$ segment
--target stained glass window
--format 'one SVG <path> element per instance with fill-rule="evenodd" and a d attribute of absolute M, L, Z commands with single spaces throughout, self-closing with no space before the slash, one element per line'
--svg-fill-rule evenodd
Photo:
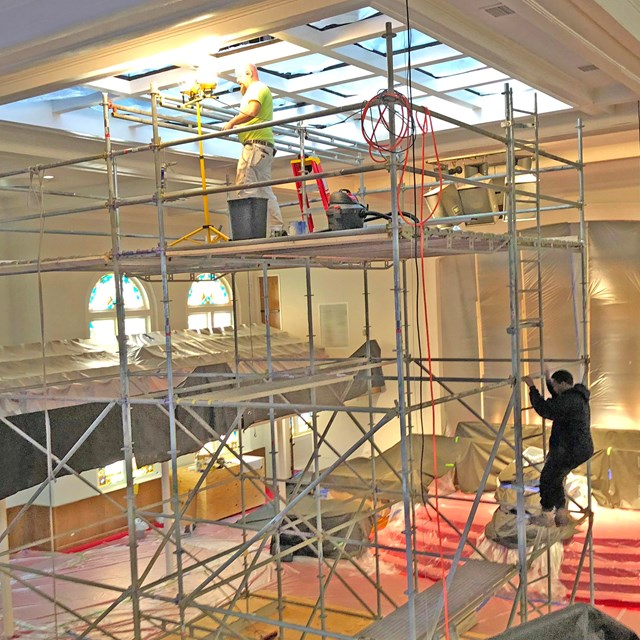
<path fill-rule="evenodd" d="M 188 296 L 188 306 L 215 305 L 226 305 L 232 302 L 229 290 L 223 280 L 215 274 L 199 274 L 190 288 Z"/>
<path fill-rule="evenodd" d="M 115 310 L 115 300 L 116 296 L 115 277 L 113 273 L 107 273 L 100 278 L 94 287 L 90 295 L 89 304 L 89 310 L 94 312 Z M 125 308 L 130 309 L 144 309 L 146 306 L 144 298 L 140 289 L 129 277 L 123 276 L 122 288 Z"/>
<path fill-rule="evenodd" d="M 115 277 L 113 273 L 107 273 L 102 275 L 91 291 L 88 307 L 90 316 L 89 321 L 89 338 L 105 343 L 116 340 L 117 329 L 115 300 L 116 296 Z M 123 275 L 122 287 L 124 304 L 126 310 L 125 325 L 125 331 L 127 335 L 144 333 L 148 330 L 150 318 L 146 294 L 138 282 Z"/>
<path fill-rule="evenodd" d="M 188 329 L 205 330 L 222 329 L 233 326 L 232 292 L 230 288 L 221 276 L 217 274 L 204 273 L 197 276 L 190 288 L 187 301 L 188 307 L 194 311 L 188 314 Z"/>

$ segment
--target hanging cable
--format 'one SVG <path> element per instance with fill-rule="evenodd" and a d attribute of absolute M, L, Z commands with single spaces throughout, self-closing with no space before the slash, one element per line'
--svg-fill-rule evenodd
<path fill-rule="evenodd" d="M 410 152 L 412 153 L 414 166 L 418 164 L 415 157 L 416 129 L 421 133 L 421 143 L 419 207 L 416 201 L 415 172 L 414 177 L 414 210 L 419 208 L 419 214 L 410 218 L 399 208 L 398 212 L 404 223 L 418 229 L 417 239 L 419 243 L 420 269 L 417 278 L 421 295 L 421 305 L 418 302 L 417 290 L 416 327 L 424 326 L 427 353 L 429 388 L 431 403 L 432 442 L 436 522 L 443 595 L 443 606 L 445 637 L 449 640 L 449 608 L 439 502 L 437 444 L 431 342 L 429 323 L 424 245 L 425 241 L 425 225 L 437 212 L 442 196 L 443 178 L 431 113 L 426 106 L 422 119 L 413 117 L 412 100 L 397 91 L 382 90 L 365 104 L 361 117 L 361 131 L 369 147 L 369 155 L 374 162 L 383 163 L 392 152 L 400 155 L 401 173 L 396 189 L 399 203 Z M 424 177 L 426 137 L 430 134 L 434 150 L 439 186 L 436 203 L 426 217 L 424 209 L 425 183 Z M 409 8 L 406 0 L 408 51 L 408 84 L 410 97 L 412 95 L 411 78 Z M 424 453 L 424 418 L 420 411 L 422 438 L 420 468 L 420 483 L 423 476 L 422 470 Z M 420 328 L 417 332 L 421 362 L 422 358 L 422 348 Z M 424 316 L 424 324 L 420 323 L 419 313 L 420 305 Z M 390 136 L 391 124 L 392 117 L 394 136 Z M 422 385 L 420 385 L 420 404 L 422 404 Z"/>

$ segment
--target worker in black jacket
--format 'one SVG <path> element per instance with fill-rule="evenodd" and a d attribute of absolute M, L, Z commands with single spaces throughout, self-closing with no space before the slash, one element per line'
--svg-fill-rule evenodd
<path fill-rule="evenodd" d="M 545 371 L 546 381 L 551 397 L 544 400 L 530 376 L 521 378 L 529 387 L 531 405 L 542 418 L 553 420 L 548 453 L 540 478 L 540 498 L 543 514 L 531 518 L 529 522 L 542 526 L 563 526 L 571 522 L 564 492 L 564 481 L 569 472 L 585 462 L 593 455 L 593 443 L 590 430 L 589 390 L 582 384 L 574 384 L 573 377 L 568 371 L 560 370 L 549 376 Z"/>

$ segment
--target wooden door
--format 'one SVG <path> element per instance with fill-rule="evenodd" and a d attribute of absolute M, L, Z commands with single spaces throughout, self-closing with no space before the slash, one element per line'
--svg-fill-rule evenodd
<path fill-rule="evenodd" d="M 281 318 L 280 297 L 279 276 L 274 275 L 272 276 L 267 276 L 268 297 L 269 307 L 269 325 L 274 328 L 282 329 Z M 260 275 L 259 280 L 261 319 L 263 325 L 265 322 L 265 307 L 264 284 L 264 277 Z"/>

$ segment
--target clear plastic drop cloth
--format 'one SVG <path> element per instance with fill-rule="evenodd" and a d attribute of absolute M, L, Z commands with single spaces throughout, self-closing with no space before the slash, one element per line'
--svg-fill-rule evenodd
<path fill-rule="evenodd" d="M 542 253 L 540 279 L 536 261 L 520 264 L 519 282 L 527 293 L 521 295 L 521 319 L 539 318 L 536 290 L 541 283 L 544 358 L 549 369 L 567 368 L 580 381 L 584 369 L 577 360 L 583 353 L 585 326 L 587 334 L 587 353 L 590 359 L 591 419 L 596 449 L 608 448 L 607 463 L 597 465 L 606 476 L 598 485 L 605 504 L 627 508 L 640 508 L 640 446 L 634 433 L 640 430 L 640 404 L 637 399 L 640 382 L 640 345 L 636 317 L 640 304 L 640 223 L 623 221 L 587 223 L 588 271 L 587 323 L 584 322 L 581 295 L 582 275 L 581 258 L 578 253 L 557 249 L 544 249 Z M 472 378 L 503 379 L 511 375 L 511 346 L 509 336 L 509 261 L 505 251 L 491 255 L 449 257 L 439 261 L 442 355 L 469 361 L 444 362 L 443 375 Z M 489 422 L 499 424 L 504 414 L 510 391 L 508 386 L 475 397 L 472 406 Z M 533 361 L 523 369 L 537 377 L 542 373 L 537 361 L 540 347 L 537 328 L 523 331 L 522 344 Z M 474 420 L 473 415 L 459 403 L 446 403 L 443 410 L 448 433 L 455 433 L 459 422 Z M 577 235 L 577 225 L 562 223 L 543 227 L 542 236 L 574 239 Z M 523 422 L 538 426 L 541 421 L 532 409 L 523 413 Z M 475 385 L 469 382 L 457 384 L 456 391 Z M 532 251 L 522 255 L 524 260 L 535 260 Z"/>

